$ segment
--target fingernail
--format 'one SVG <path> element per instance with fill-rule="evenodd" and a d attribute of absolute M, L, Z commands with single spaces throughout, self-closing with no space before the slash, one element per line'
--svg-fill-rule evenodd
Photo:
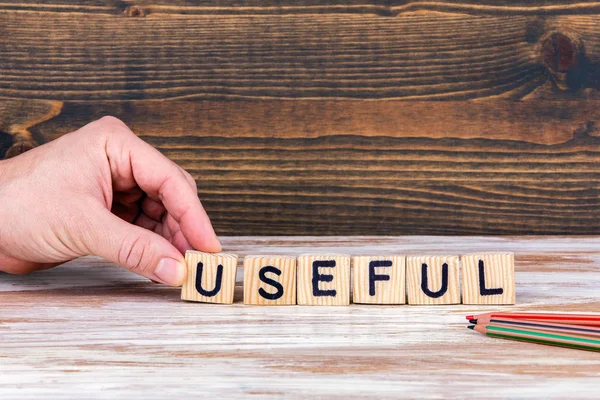
<path fill-rule="evenodd" d="M 170 258 L 165 258 L 160 260 L 154 272 L 155 276 L 165 283 L 171 285 L 177 286 L 182 284 L 186 274 L 186 268 L 184 264 L 174 259 Z"/>

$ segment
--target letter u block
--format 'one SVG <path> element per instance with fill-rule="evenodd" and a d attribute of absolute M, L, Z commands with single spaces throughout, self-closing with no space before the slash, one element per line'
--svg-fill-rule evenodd
<path fill-rule="evenodd" d="M 463 270 L 463 304 L 511 305 L 515 303 L 514 257 L 514 253 L 475 253 L 461 256 L 461 262 Z"/>
<path fill-rule="evenodd" d="M 244 260 L 244 303 L 255 305 L 296 305 L 296 258 L 292 256 L 247 256 Z"/>
<path fill-rule="evenodd" d="M 297 300 L 298 305 L 349 305 L 350 301 L 350 257 L 346 255 L 302 255 L 298 257 L 297 288 L 298 293 Z"/>
<path fill-rule="evenodd" d="M 460 304 L 459 256 L 409 256 L 407 259 L 407 283 L 408 303 L 412 305 Z"/>
<path fill-rule="evenodd" d="M 355 256 L 353 259 L 353 302 L 365 304 L 406 304 L 406 256 Z"/>
<path fill-rule="evenodd" d="M 238 256 L 233 254 L 219 253 L 213 254 L 190 250 L 186 252 L 185 259 L 188 270 L 187 279 L 182 286 L 181 299 L 190 301 L 210 303 L 232 304 L 233 302 L 236 277 Z"/>

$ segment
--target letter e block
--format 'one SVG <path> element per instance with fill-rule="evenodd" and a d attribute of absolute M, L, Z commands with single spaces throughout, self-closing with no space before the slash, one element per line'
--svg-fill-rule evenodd
<path fill-rule="evenodd" d="M 237 264 L 238 256 L 233 254 L 219 253 L 213 254 L 188 250 L 185 256 L 186 263 L 188 270 L 187 279 L 182 286 L 181 299 L 190 301 L 210 303 L 233 304 L 234 291 L 236 279 Z"/>
<path fill-rule="evenodd" d="M 514 253 L 475 253 L 462 256 L 461 260 L 463 271 L 463 303 L 468 304 L 507 305 L 515 304 L 514 258 Z"/>
<path fill-rule="evenodd" d="M 408 256 L 406 261 L 407 265 L 407 283 L 408 303 L 412 305 L 429 305 L 452 304 L 460 304 L 460 290 L 459 269 L 460 261 L 458 256 Z"/>
<path fill-rule="evenodd" d="M 353 302 L 365 304 L 406 304 L 406 256 L 355 256 L 353 259 Z"/>
<path fill-rule="evenodd" d="M 350 299 L 350 257 L 345 255 L 303 255 L 298 257 L 297 268 L 297 303 L 300 305 L 349 305 Z"/>
<path fill-rule="evenodd" d="M 292 256 L 247 256 L 244 260 L 244 303 L 256 305 L 296 305 L 296 258 Z"/>

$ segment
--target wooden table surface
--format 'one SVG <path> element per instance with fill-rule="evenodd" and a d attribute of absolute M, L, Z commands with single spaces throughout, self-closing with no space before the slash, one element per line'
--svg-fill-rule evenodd
<path fill-rule="evenodd" d="M 583 398 L 597 397 L 600 387 L 600 354 L 596 353 L 489 339 L 467 330 L 464 317 L 467 313 L 486 312 L 491 308 L 471 306 L 437 306 L 255 307 L 241 305 L 241 286 L 236 292 L 236 303 L 232 306 L 196 304 L 179 301 L 180 290 L 152 283 L 97 258 L 83 258 L 57 268 L 27 276 L 0 275 L 0 398 L 7 398 L 110 397 L 133 398 L 259 397 L 388 398 L 392 397 Z M 600 237 L 537 237 L 224 237 L 224 250 L 243 255 L 271 253 L 294 255 L 311 251 L 332 251 L 351 254 L 432 253 L 462 253 L 487 250 L 515 251 L 517 306 L 502 309 L 577 312 L 600 312 Z"/>

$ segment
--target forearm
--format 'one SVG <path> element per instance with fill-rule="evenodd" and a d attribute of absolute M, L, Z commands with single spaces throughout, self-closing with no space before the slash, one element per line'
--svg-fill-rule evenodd
<path fill-rule="evenodd" d="M 55 183 L 48 185 L 43 181 L 32 181 L 32 177 L 39 175 L 39 171 L 34 170 L 40 159 L 35 157 L 34 153 L 28 153 L 6 160 L 0 160 L 0 271 L 17 274 L 21 274 L 50 267 L 59 263 L 54 260 L 56 256 L 52 251 L 50 238 L 53 233 L 52 227 L 49 223 L 57 206 L 48 203 L 48 199 L 52 197 L 51 193 L 45 198 L 50 188 L 55 187 Z"/>

